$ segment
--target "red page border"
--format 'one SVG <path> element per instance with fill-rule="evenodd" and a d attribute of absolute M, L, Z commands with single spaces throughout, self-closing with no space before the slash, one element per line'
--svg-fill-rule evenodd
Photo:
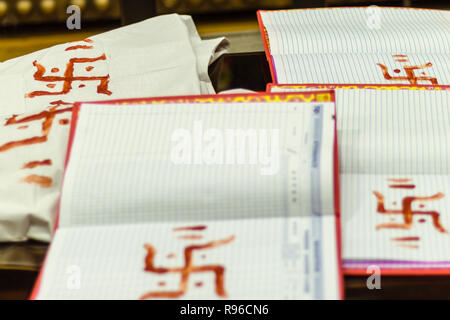
<path fill-rule="evenodd" d="M 70 158 L 73 142 L 75 137 L 79 110 L 82 104 L 109 104 L 113 106 L 135 105 L 151 103 L 186 103 L 193 102 L 204 103 L 213 102 L 217 103 L 236 102 L 246 103 L 257 102 L 284 101 L 289 102 L 335 102 L 334 90 L 321 90 L 319 91 L 314 91 L 290 93 L 270 93 L 240 94 L 208 95 L 174 96 L 165 97 L 145 98 L 124 99 L 88 102 L 82 103 L 78 102 L 74 104 L 72 113 L 71 124 L 64 168 L 64 172 L 61 187 L 61 193 L 63 188 L 65 174 Z M 339 179 L 337 162 L 338 158 L 337 149 L 337 126 L 335 121 L 334 166 L 334 183 L 335 197 L 336 238 L 337 244 L 339 293 L 340 299 L 344 299 L 344 284 L 341 259 L 341 236 L 339 206 L 339 184 L 337 179 Z M 51 244 L 50 243 L 44 261 L 30 296 L 30 300 L 36 300 L 39 292 L 44 270 Z M 53 235 L 59 227 L 60 204 L 59 199 Z M 321 101 L 320 97 L 329 98 Z M 310 99 L 312 95 L 316 98 Z"/>
<path fill-rule="evenodd" d="M 274 83 L 278 82 L 276 75 L 275 69 L 272 56 L 270 50 L 270 44 L 267 32 L 261 18 L 261 12 L 265 12 L 268 10 L 258 10 L 257 13 L 257 17 L 259 28 L 261 34 L 265 52 L 267 61 L 268 61 L 271 76 Z"/>

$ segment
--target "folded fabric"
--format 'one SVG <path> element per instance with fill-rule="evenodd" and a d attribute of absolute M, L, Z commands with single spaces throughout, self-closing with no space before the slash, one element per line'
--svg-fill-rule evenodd
<path fill-rule="evenodd" d="M 223 38 L 204 41 L 200 39 L 191 17 L 173 14 L 161 16 L 85 39 L 81 41 L 59 45 L 1 63 L 0 70 L 0 156 L 0 241 L 50 240 L 56 214 L 68 138 L 73 102 L 125 98 L 176 95 L 207 94 L 215 92 L 208 77 L 208 65 L 228 49 L 228 41 Z M 117 131 L 121 128 L 110 128 Z"/>

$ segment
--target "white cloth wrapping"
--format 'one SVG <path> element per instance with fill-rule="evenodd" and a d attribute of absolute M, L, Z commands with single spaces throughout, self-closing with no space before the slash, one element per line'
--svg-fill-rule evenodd
<path fill-rule="evenodd" d="M 23 241 L 30 239 L 49 241 L 55 221 L 69 133 L 72 103 L 79 101 L 105 100 L 122 98 L 215 93 L 208 75 L 208 66 L 228 49 L 228 41 L 223 38 L 204 41 L 200 39 L 191 17 L 173 14 L 158 17 L 98 35 L 82 41 L 59 45 L 1 63 L 0 65 L 0 241 Z"/>

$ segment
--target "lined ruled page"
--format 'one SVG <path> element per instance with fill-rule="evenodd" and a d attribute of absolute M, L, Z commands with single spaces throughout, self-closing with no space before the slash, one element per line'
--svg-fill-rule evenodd
<path fill-rule="evenodd" d="M 450 267 L 450 175 L 384 174 L 373 175 L 353 174 L 342 174 L 341 179 L 341 191 L 343 243 L 343 252 L 344 266 L 349 268 L 359 264 L 363 266 L 372 263 L 382 266 L 389 266 L 388 262 L 395 261 L 397 267 L 418 268 L 424 268 L 431 267 L 435 268 Z M 406 222 L 406 216 L 408 209 L 411 214 L 411 223 Z M 395 179 L 406 179 L 404 183 L 395 182 Z M 416 198 L 409 203 L 405 202 L 411 197 Z M 379 208 L 379 198 L 384 207 Z"/>
<path fill-rule="evenodd" d="M 450 11 L 410 9 L 406 8 L 383 8 L 379 7 L 374 11 L 370 8 L 334 8 L 311 10 L 293 10 L 261 11 L 261 17 L 268 34 L 270 43 L 270 51 L 272 55 L 323 53 L 386 53 L 390 54 L 394 52 L 415 53 L 449 53 L 450 43 Z"/>
<path fill-rule="evenodd" d="M 390 54 L 347 54 L 343 53 L 329 54 L 319 53 L 315 54 L 279 55 L 272 56 L 275 65 L 277 82 L 281 84 L 304 83 L 326 83 L 341 84 L 346 83 L 379 84 L 428 85 L 437 84 L 450 84 L 450 54 L 407 54 L 405 58 L 397 58 Z M 403 66 L 424 66 L 415 70 L 416 79 L 409 80 Z M 386 76 L 383 69 L 381 65 L 386 68 Z"/>
<path fill-rule="evenodd" d="M 269 39 L 269 50 L 274 64 L 275 82 L 280 83 L 369 83 L 434 84 L 449 84 L 450 38 L 450 11 L 395 8 L 367 7 L 369 8 L 339 8 L 295 10 L 261 11 L 261 19 Z"/>
<path fill-rule="evenodd" d="M 338 257 L 333 185 L 333 154 L 335 122 L 334 103 L 267 102 L 263 103 L 230 103 L 142 105 L 82 105 L 63 186 L 60 213 L 60 226 L 57 230 L 47 258 L 38 295 L 39 299 L 328 299 L 340 299 Z M 254 129 L 259 133 L 258 148 L 253 150 L 250 138 L 244 136 L 237 144 L 249 139 L 240 152 L 248 155 L 266 153 L 267 149 L 279 151 L 279 167 L 271 174 L 262 174 L 261 170 L 271 168 L 269 162 L 227 165 L 212 163 L 177 164 L 172 156 L 180 154 L 180 143 L 176 138 L 190 132 L 191 142 L 199 138 L 209 143 L 194 146 L 192 155 L 213 157 L 219 150 L 213 136 L 234 129 L 244 130 L 249 137 Z M 269 145 L 262 144 L 261 137 L 267 136 L 275 129 L 280 135 L 271 137 Z M 216 148 L 213 154 L 204 151 L 213 144 Z M 222 154 L 227 159 L 229 149 Z"/>
<path fill-rule="evenodd" d="M 311 217 L 284 219 L 280 218 L 228 221 L 193 222 L 172 224 L 164 223 L 66 228 L 58 229 L 47 258 L 38 297 L 40 299 L 233 299 L 339 299 L 339 292 L 335 223 L 334 216 L 324 216 L 315 220 Z M 186 280 L 182 280 L 180 270 L 186 267 L 186 257 L 192 269 Z M 296 225 L 297 239 L 288 239 L 286 230 L 291 225 Z M 311 230 L 321 230 L 321 239 L 315 238 L 316 234 Z M 169 272 L 156 272 L 165 268 Z"/>
<path fill-rule="evenodd" d="M 450 175 L 450 149 L 448 145 L 450 138 L 450 90 L 400 90 L 396 89 L 388 90 L 362 89 L 336 89 L 337 128 L 338 132 L 340 174 L 413 174 Z M 270 92 L 294 92 L 300 89 L 273 86 Z"/>
<path fill-rule="evenodd" d="M 450 268 L 450 109 L 450 93 L 446 91 L 350 89 L 336 89 L 336 97 L 340 174 L 343 252 L 344 264 L 345 268 L 364 268 L 370 264 L 393 268 Z M 292 88 L 272 87 L 272 92 L 296 91 Z"/>
<path fill-rule="evenodd" d="M 450 149 L 448 145 L 450 138 L 450 91 L 394 90 L 368 90 L 336 90 L 339 146 L 340 154 L 340 172 L 344 174 L 385 174 L 390 175 L 424 174 L 441 175 L 450 174 Z"/>
<path fill-rule="evenodd" d="M 133 105 L 122 107 L 103 105 L 85 105 L 81 107 L 76 133 L 67 170 L 65 175 L 61 203 L 60 226 L 94 225 L 145 222 L 231 219 L 334 214 L 333 169 L 333 150 L 334 136 L 333 103 L 274 103 L 236 103 Z M 188 135 L 185 154 L 191 155 L 189 164 L 173 162 L 173 154 L 179 155 L 181 139 L 180 133 Z M 221 153 L 222 163 L 209 163 L 205 155 L 209 149 L 217 147 L 216 152 Z M 234 153 L 247 155 L 244 162 L 228 162 L 228 157 Z M 226 134 L 231 129 L 231 145 L 227 139 L 219 141 L 214 135 Z M 255 132 L 256 144 L 245 134 Z M 237 136 L 237 131 L 243 132 L 245 136 Z"/>

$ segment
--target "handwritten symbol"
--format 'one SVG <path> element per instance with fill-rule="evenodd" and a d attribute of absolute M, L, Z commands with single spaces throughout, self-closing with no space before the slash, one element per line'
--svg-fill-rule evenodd
<path fill-rule="evenodd" d="M 413 215 L 424 215 L 432 217 L 433 225 L 439 232 L 443 233 L 447 233 L 447 230 L 441 225 L 440 218 L 440 214 L 436 211 L 413 211 L 412 206 L 413 202 L 417 202 L 434 201 L 443 198 L 444 194 L 439 192 L 434 195 L 426 197 L 410 196 L 404 197 L 402 201 L 402 210 L 389 210 L 385 208 L 385 198 L 381 193 L 377 191 L 373 191 L 373 193 L 377 199 L 377 212 L 381 214 L 396 215 L 402 215 L 404 223 L 388 223 L 380 224 L 376 226 L 376 230 L 385 228 L 389 228 L 410 229 L 413 225 Z M 390 188 L 397 188 L 402 185 L 391 185 Z M 408 183 L 410 180 L 399 181 L 402 183 Z M 408 189 L 410 185 L 406 185 Z M 425 206 L 419 206 L 423 208 Z"/>
<path fill-rule="evenodd" d="M 65 49 L 65 51 L 69 51 L 81 49 L 93 49 L 93 46 L 91 45 L 73 45 L 75 46 L 71 46 Z M 82 40 L 82 42 L 88 43 L 92 43 L 93 41 L 89 39 L 84 39 L 86 40 Z"/>
<path fill-rule="evenodd" d="M 6 120 L 5 126 L 27 123 L 43 119 L 42 127 L 40 136 L 36 136 L 20 140 L 12 141 L 0 145 L 0 153 L 8 151 L 15 148 L 30 145 L 43 143 L 48 140 L 48 136 L 52 127 L 55 116 L 60 113 L 71 112 L 73 107 L 72 104 L 58 100 L 50 103 L 50 109 L 46 110 L 34 115 L 26 116 L 20 119 L 15 115 Z M 49 188 L 52 184 L 52 179 L 49 177 L 32 174 L 20 180 L 30 184 L 36 184 L 44 188 Z M 42 161 L 32 161 L 23 165 L 22 169 L 32 169 L 39 166 L 50 166 L 52 163 L 50 159 L 47 159 Z M 70 105 L 70 107 L 58 109 L 58 107 Z M 25 127 L 26 126 L 19 126 L 18 130 Z"/>
<path fill-rule="evenodd" d="M 25 95 L 28 98 L 33 98 L 39 96 L 50 96 L 66 94 L 72 90 L 72 85 L 74 81 L 99 81 L 97 88 L 97 93 L 110 95 L 111 93 L 108 89 L 109 79 L 109 75 L 104 76 L 82 77 L 74 76 L 75 65 L 84 63 L 88 64 L 85 68 L 86 72 L 94 71 L 95 67 L 89 64 L 94 62 L 107 60 L 105 54 L 95 58 L 74 58 L 70 59 L 63 76 L 46 75 L 46 68 L 36 61 L 32 62 L 37 70 L 33 76 L 36 81 L 43 82 L 47 82 L 46 87 L 51 89 L 55 88 L 57 82 L 62 82 L 62 90 L 58 92 L 40 91 L 35 91 Z M 43 119 L 41 134 L 30 138 L 14 141 L 7 142 L 0 146 L 0 153 L 8 151 L 15 148 L 30 145 L 44 143 L 48 141 L 48 137 L 56 115 L 67 112 L 72 112 L 73 104 L 60 100 L 51 102 L 50 103 L 49 109 L 36 114 L 19 118 L 17 114 L 6 120 L 5 126 L 18 125 L 17 130 L 25 130 L 30 126 L 26 123 Z M 31 174 L 19 181 L 31 184 L 36 184 L 43 188 L 47 188 L 51 186 L 53 181 L 51 177 L 33 174 Z M 51 159 L 31 161 L 22 165 L 22 169 L 28 170 L 38 167 L 53 165 Z M 86 50 L 93 49 L 92 45 L 93 41 L 89 39 L 84 39 L 82 44 L 71 45 L 64 51 Z M 59 125 L 64 126 L 70 123 L 70 119 L 64 118 L 58 121 Z M 59 68 L 54 67 L 50 69 L 51 74 L 56 74 L 60 72 Z M 87 85 L 80 83 L 77 88 L 82 88 Z M 57 109 L 64 106 L 65 108 Z"/>
<path fill-rule="evenodd" d="M 155 266 L 154 260 L 156 255 L 156 250 L 151 244 L 145 244 L 145 249 L 148 251 L 145 259 L 145 271 L 157 274 L 162 274 L 179 273 L 181 277 L 179 288 L 177 291 L 166 291 L 150 292 L 142 295 L 140 299 L 161 298 L 178 298 L 185 294 L 188 288 L 188 280 L 193 273 L 201 273 L 212 272 L 215 276 L 215 288 L 216 294 L 220 297 L 226 297 L 226 293 L 224 283 L 224 278 L 225 268 L 220 265 L 211 265 L 195 266 L 193 260 L 193 252 L 198 251 L 205 250 L 228 244 L 234 240 L 235 236 L 231 236 L 227 238 L 213 241 L 198 245 L 193 245 L 187 246 L 184 250 L 184 266 L 180 267 L 169 268 L 159 267 Z M 188 227 L 186 228 L 179 228 L 173 231 L 193 230 L 198 231 L 204 230 L 204 227 Z M 196 286 L 200 286 L 197 282 Z"/>
<path fill-rule="evenodd" d="M 420 239 L 419 237 L 415 236 L 411 237 L 402 237 L 390 239 L 393 241 L 419 241 Z"/>
<path fill-rule="evenodd" d="M 70 59 L 63 76 L 46 75 L 46 68 L 35 60 L 33 64 L 37 69 L 34 75 L 35 81 L 47 82 L 51 84 L 54 82 L 62 82 L 62 90 L 54 92 L 44 91 L 36 91 L 26 94 L 26 98 L 33 98 L 37 96 L 62 95 L 69 93 L 72 89 L 72 85 L 74 81 L 98 81 L 100 82 L 97 88 L 97 93 L 109 95 L 113 94 L 108 89 L 110 75 L 102 76 L 93 76 L 89 77 L 85 76 L 75 76 L 74 74 L 75 64 L 92 63 L 98 61 L 106 61 L 106 55 L 104 54 L 95 58 L 74 58 Z M 53 68 L 50 72 L 55 73 L 59 72 L 59 68 Z M 88 72 L 92 70 L 89 65 L 87 70 Z"/>
<path fill-rule="evenodd" d="M 390 184 L 389 187 L 389 188 L 398 189 L 414 189 L 415 187 L 415 185 L 414 184 L 410 184 L 411 179 L 403 178 L 399 178 L 395 179 L 387 179 L 394 184 Z"/>
<path fill-rule="evenodd" d="M 42 119 L 44 120 L 42 124 L 41 136 L 37 136 L 21 140 L 8 142 L 0 146 L 0 152 L 4 152 L 17 147 L 34 144 L 46 142 L 49 134 L 52 127 L 55 116 L 58 114 L 72 111 L 73 105 L 59 100 L 50 103 L 51 107 L 48 111 L 46 110 L 34 115 L 27 116 L 21 119 L 17 119 L 18 115 L 15 115 L 10 118 L 6 120 L 5 126 L 10 126 L 10 125 L 26 123 Z M 70 107 L 65 108 L 57 110 L 59 106 L 70 105 Z"/>
<path fill-rule="evenodd" d="M 412 66 L 404 65 L 403 67 L 404 73 L 405 71 L 406 76 L 393 76 L 389 73 L 387 68 L 384 64 L 378 63 L 376 64 L 381 68 L 383 76 L 386 80 L 393 81 L 407 81 L 413 85 L 417 85 L 419 81 L 428 81 L 432 84 L 437 86 L 438 82 L 436 78 L 429 76 L 425 76 L 426 74 L 425 72 L 421 72 L 422 76 L 416 76 L 415 71 L 431 67 L 432 63 L 428 62 L 428 63 L 421 65 L 410 65 Z M 394 55 L 395 61 L 399 62 L 404 63 L 408 62 L 407 56 L 403 55 Z M 399 69 L 395 69 L 393 73 L 399 73 L 402 71 Z"/>

